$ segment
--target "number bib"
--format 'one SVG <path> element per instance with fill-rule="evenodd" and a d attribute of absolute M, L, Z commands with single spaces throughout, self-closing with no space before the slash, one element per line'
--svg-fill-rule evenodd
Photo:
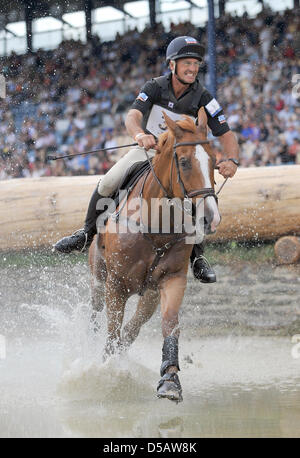
<path fill-rule="evenodd" d="M 167 130 L 167 126 L 164 119 L 163 112 L 165 112 L 172 120 L 176 121 L 183 118 L 182 114 L 175 113 L 163 107 L 154 104 L 151 109 L 147 122 L 146 127 L 147 131 L 156 137 Z M 188 116 L 195 122 L 196 120 L 193 116 Z"/>

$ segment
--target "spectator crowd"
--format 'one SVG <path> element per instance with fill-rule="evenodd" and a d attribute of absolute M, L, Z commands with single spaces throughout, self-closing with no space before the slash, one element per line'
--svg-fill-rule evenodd
<path fill-rule="evenodd" d="M 0 99 L 0 180 L 11 178 L 92 174 L 104 174 L 125 151 L 112 149 L 119 145 L 133 141 L 126 136 L 124 117 L 145 81 L 151 78 L 168 72 L 165 62 L 166 45 L 175 37 L 181 35 L 191 35 L 207 46 L 206 28 L 186 23 L 172 24 L 167 32 L 160 23 L 154 28 L 146 28 L 142 33 L 132 29 L 123 35 L 117 35 L 114 41 L 102 43 L 96 35 L 86 44 L 72 40 L 62 42 L 57 49 L 49 51 L 41 50 L 23 55 L 13 53 L 9 56 L 0 58 L 0 72 L 6 77 L 6 99 Z M 294 10 L 277 13 L 265 8 L 256 18 L 250 18 L 246 13 L 241 17 L 226 15 L 216 20 L 216 40 L 218 87 L 217 98 L 224 110 L 230 127 L 237 135 L 241 150 L 241 164 L 245 167 L 300 163 L 300 24 Z M 113 148 L 108 151 L 56 161 L 47 161 L 47 156 L 73 154 L 108 147 Z M 207 57 L 200 69 L 200 80 L 209 88 Z M 216 154 L 222 155 L 217 137 L 213 142 Z"/>

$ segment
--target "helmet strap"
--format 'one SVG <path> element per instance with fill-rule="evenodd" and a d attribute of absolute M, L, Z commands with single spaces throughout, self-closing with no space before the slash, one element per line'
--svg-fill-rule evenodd
<path fill-rule="evenodd" d="M 189 86 L 190 84 L 191 83 L 187 83 L 180 78 L 177 73 L 177 71 L 176 60 L 172 60 L 171 62 L 172 62 L 174 66 L 173 70 L 171 70 L 173 75 L 174 75 L 177 80 L 182 84 L 186 86 Z"/>

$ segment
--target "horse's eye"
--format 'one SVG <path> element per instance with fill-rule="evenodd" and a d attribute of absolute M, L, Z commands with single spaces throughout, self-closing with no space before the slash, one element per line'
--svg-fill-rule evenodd
<path fill-rule="evenodd" d="M 179 159 L 179 162 L 180 166 L 184 169 L 190 169 L 191 167 L 191 161 L 188 159 L 184 157 L 183 157 Z"/>

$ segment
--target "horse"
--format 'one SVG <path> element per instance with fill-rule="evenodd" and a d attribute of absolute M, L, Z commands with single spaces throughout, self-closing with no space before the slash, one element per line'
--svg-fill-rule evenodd
<path fill-rule="evenodd" d="M 172 200 L 183 204 L 178 211 L 182 214 L 186 212 L 185 203 L 191 203 L 189 217 L 193 219 L 197 198 L 204 204 L 204 230 L 205 234 L 214 232 L 220 221 L 216 195 L 214 189 L 214 175 L 215 157 L 206 138 L 207 128 L 205 123 L 206 117 L 204 109 L 198 127 L 187 115 L 175 122 L 164 113 L 167 131 L 160 135 L 156 152 L 149 172 L 138 180 L 124 205 L 119 206 L 120 216 L 127 206 L 127 216 L 136 216 L 135 220 L 140 230 L 132 231 L 121 231 L 121 218 L 118 223 L 110 216 L 104 232 L 95 236 L 89 251 L 89 262 L 91 274 L 91 286 L 93 313 L 93 320 L 106 304 L 107 322 L 107 337 L 104 353 L 104 360 L 115 353 L 125 351 L 137 337 L 141 328 L 152 316 L 160 301 L 161 305 L 161 323 L 163 340 L 161 374 L 157 389 L 157 396 L 178 402 L 182 401 L 182 390 L 178 374 L 179 369 L 178 354 L 179 324 L 178 315 L 186 287 L 188 267 L 193 244 L 186 243 L 186 233 L 176 233 L 173 219 L 168 233 L 155 231 L 146 232 L 141 229 L 146 226 L 161 228 L 161 222 L 153 210 L 164 197 L 168 203 Z M 133 294 L 141 294 L 134 315 L 121 331 L 126 303 Z M 138 212 L 129 209 L 133 199 L 142 198 L 144 208 Z"/>

